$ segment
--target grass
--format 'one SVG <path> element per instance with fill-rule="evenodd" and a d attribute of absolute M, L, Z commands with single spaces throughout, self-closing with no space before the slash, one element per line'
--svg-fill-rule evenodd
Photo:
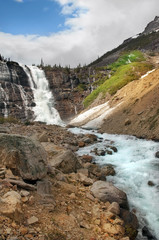
<path fill-rule="evenodd" d="M 141 61 L 145 60 L 141 52 L 139 51 L 133 51 L 133 52 L 122 55 L 116 62 L 108 66 L 108 69 L 111 69 L 113 74 L 111 78 L 105 80 L 103 84 L 102 84 L 97 88 L 89 95 L 84 99 L 84 106 L 87 107 L 95 100 L 100 93 L 102 93 L 104 98 L 107 92 L 112 95 L 114 94 L 120 89 L 130 82 L 138 79 L 144 74 L 148 71 L 152 69 L 152 65 L 148 63 Z"/>
<path fill-rule="evenodd" d="M 0 117 L 0 124 L 7 123 L 16 123 L 14 124 L 21 122 L 19 120 L 13 117 L 9 117 L 5 118 L 4 117 Z"/>

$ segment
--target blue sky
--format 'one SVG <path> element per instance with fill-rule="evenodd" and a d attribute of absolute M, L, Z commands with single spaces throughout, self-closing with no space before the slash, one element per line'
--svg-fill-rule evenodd
<path fill-rule="evenodd" d="M 45 64 L 53 64 L 69 65 L 73 67 L 79 64 L 87 64 L 89 63 L 108 51 L 116 47 L 126 39 L 143 31 L 146 25 L 153 20 L 155 16 L 159 14 L 159 0 L 74 0 L 0 0 L 0 53 L 6 58 L 10 58 L 15 61 L 25 64 L 39 64 L 42 57 Z"/>
<path fill-rule="evenodd" d="M 18 0 L 0 0 L 0 30 L 6 33 L 17 34 L 29 34 L 48 35 L 53 32 L 62 31 L 67 27 L 64 25 L 65 21 L 65 16 L 61 12 L 61 6 L 57 2 L 48 0 Z"/>

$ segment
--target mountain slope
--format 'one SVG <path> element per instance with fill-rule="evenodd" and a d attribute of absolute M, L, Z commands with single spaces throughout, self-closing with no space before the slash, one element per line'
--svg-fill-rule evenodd
<path fill-rule="evenodd" d="M 154 54 L 159 52 L 159 17 L 155 17 L 155 19 L 146 26 L 145 30 L 141 33 L 124 41 L 121 45 L 114 49 L 106 53 L 102 56 L 93 62 L 88 66 L 91 66 L 98 67 L 107 65 L 112 63 L 118 59 L 122 52 L 135 50 L 137 49 L 147 53 Z"/>

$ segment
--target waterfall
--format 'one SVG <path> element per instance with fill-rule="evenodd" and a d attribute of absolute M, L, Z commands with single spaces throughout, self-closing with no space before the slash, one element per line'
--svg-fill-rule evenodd
<path fill-rule="evenodd" d="M 16 85 L 19 90 L 21 97 L 21 98 L 23 102 L 24 110 L 26 119 L 27 117 L 28 119 L 28 108 L 29 110 L 28 103 L 27 94 L 24 89 L 21 85 Z"/>
<path fill-rule="evenodd" d="M 4 118 L 7 118 L 8 116 L 8 110 L 7 106 L 9 101 L 9 97 L 8 93 L 4 90 L 0 82 L 0 100 L 1 98 L 4 104 Z"/>
<path fill-rule="evenodd" d="M 32 109 L 34 112 L 35 117 L 35 121 L 38 121 L 48 123 L 46 124 L 64 125 L 57 110 L 55 109 L 54 104 L 55 103 L 54 98 L 49 88 L 48 80 L 46 79 L 44 71 L 35 66 L 28 66 L 30 67 L 23 66 L 23 68 L 28 76 L 29 81 L 31 89 L 32 89 L 36 106 Z"/>

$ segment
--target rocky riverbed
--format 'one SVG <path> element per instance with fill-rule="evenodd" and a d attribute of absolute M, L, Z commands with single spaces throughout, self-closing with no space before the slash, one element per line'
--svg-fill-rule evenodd
<path fill-rule="evenodd" d="M 56 239 L 61 240 L 65 239 L 104 240 L 123 239 L 121 240 L 135 239 L 137 234 L 138 222 L 134 213 L 129 212 L 129 208 L 126 194 L 112 184 L 106 181 L 106 176 L 115 174 L 113 167 L 109 166 L 100 167 L 94 163 L 92 157 L 87 154 L 79 157 L 74 152 L 93 143 L 97 143 L 101 140 L 93 134 L 81 134 L 75 135 L 64 128 L 57 126 L 48 126 L 38 123 L 31 124 L 27 126 L 24 124 L 6 124 L 0 126 L 0 150 L 1 157 L 0 168 L 0 224 L 1 228 L 0 233 L 1 239 L 14 240 L 34 239 L 39 240 L 52 240 Z"/>

